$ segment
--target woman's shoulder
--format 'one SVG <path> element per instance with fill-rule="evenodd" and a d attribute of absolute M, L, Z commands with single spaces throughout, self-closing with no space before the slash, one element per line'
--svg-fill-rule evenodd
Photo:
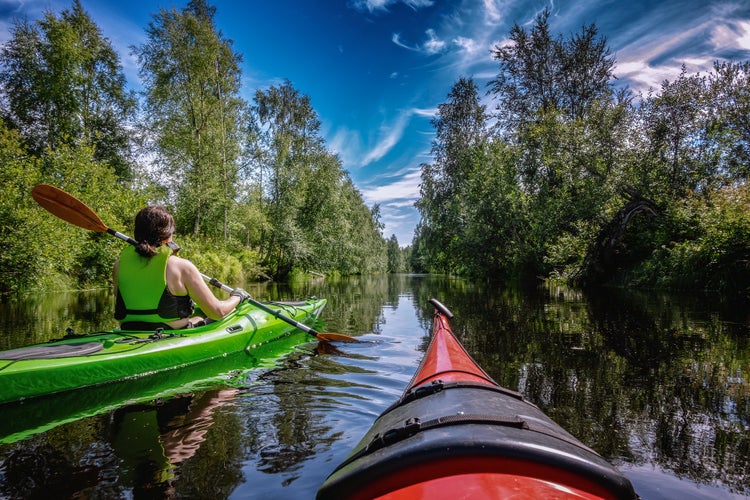
<path fill-rule="evenodd" d="M 174 255 L 173 255 L 168 258 L 167 265 L 176 269 L 189 271 L 193 271 L 197 272 L 197 268 L 190 260 Z"/>

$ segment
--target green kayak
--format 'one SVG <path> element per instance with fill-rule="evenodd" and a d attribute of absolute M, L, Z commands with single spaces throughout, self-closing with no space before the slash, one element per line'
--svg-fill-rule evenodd
<path fill-rule="evenodd" d="M 223 319 L 200 327 L 182 330 L 148 331 L 125 331 L 117 330 L 89 334 L 0 352 L 0 404 L 157 374 L 229 356 L 234 353 L 243 352 L 250 354 L 266 352 L 268 345 L 306 328 L 301 322 L 311 322 L 316 319 L 326 304 L 326 299 L 311 299 L 304 302 L 280 302 L 262 303 L 260 308 L 251 303 L 244 303 Z M 292 326 L 294 322 L 300 322 L 298 327 Z"/>
<path fill-rule="evenodd" d="M 291 329 L 288 333 L 249 352 L 244 351 L 174 369 L 152 376 L 133 377 L 113 382 L 2 404 L 0 408 L 3 417 L 0 421 L 0 445 L 17 442 L 67 423 L 114 411 L 125 406 L 160 403 L 187 394 L 193 394 L 220 389 L 251 390 L 252 383 L 264 373 L 279 367 L 281 360 L 293 353 L 306 353 L 315 346 L 310 344 L 311 337 L 301 329 Z"/>

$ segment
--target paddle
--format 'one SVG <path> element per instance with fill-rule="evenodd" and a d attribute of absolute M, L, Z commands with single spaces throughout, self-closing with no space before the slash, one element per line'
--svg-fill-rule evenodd
<path fill-rule="evenodd" d="M 288 323 L 305 332 L 315 336 L 320 340 L 331 341 L 359 342 L 356 338 L 342 334 L 336 333 L 320 333 L 308 326 L 298 322 L 288 317 L 258 301 L 248 297 L 246 300 L 260 309 Z M 214 278 L 209 277 L 201 273 L 201 276 L 210 284 L 223 290 L 231 293 L 233 289 Z"/>
<path fill-rule="evenodd" d="M 88 206 L 67 192 L 48 184 L 38 184 L 32 190 L 32 196 L 38 204 L 52 214 L 65 221 L 82 228 L 101 233 L 108 233 L 133 245 L 138 244 L 134 239 L 106 226 L 99 216 Z M 336 341 L 359 342 L 356 338 L 342 334 L 334 333 L 321 333 L 274 310 L 248 296 L 246 300 L 260 309 L 317 338 L 322 341 Z M 214 278 L 209 277 L 201 273 L 202 278 L 210 284 L 231 293 L 233 289 Z"/>

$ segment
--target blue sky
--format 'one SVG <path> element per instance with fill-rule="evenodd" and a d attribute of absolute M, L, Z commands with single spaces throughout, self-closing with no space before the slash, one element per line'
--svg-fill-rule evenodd
<path fill-rule="evenodd" d="M 217 27 L 243 57 L 243 95 L 249 102 L 256 91 L 289 79 L 297 90 L 309 96 L 322 123 L 321 131 L 329 150 L 336 152 L 369 206 L 380 203 L 385 237 L 395 234 L 402 246 L 410 244 L 419 216 L 413 205 L 419 194 L 420 164 L 433 160 L 429 154 L 435 131 L 429 122 L 459 76 L 474 77 L 490 110 L 495 107 L 490 96 L 484 96 L 486 82 L 497 75 L 498 66 L 491 56 L 491 48 L 505 41 L 514 22 L 527 27 L 544 8 L 551 9 L 551 33 L 567 36 L 594 22 L 615 56 L 617 85 L 627 85 L 637 93 L 657 89 L 664 79 L 674 80 L 684 64 L 689 73 L 710 71 L 715 60 L 745 61 L 750 59 L 750 0 L 581 1 L 459 0 L 214 0 Z M 138 66 L 128 47 L 145 42 L 145 28 L 159 8 L 183 8 L 188 1 L 82 0 L 82 5 L 117 50 L 130 88 L 139 89 Z M 37 20 L 46 9 L 56 13 L 71 6 L 73 0 L 0 0 L 0 43 L 6 42 L 15 19 Z"/>

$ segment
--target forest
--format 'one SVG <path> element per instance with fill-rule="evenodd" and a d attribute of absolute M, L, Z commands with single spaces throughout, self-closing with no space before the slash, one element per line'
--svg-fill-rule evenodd
<path fill-rule="evenodd" d="M 89 205 L 106 225 L 123 232 L 132 231 L 134 214 L 146 204 L 165 204 L 174 214 L 180 251 L 204 272 L 233 283 L 270 279 L 287 279 L 301 273 L 359 274 L 388 272 L 389 261 L 403 263 L 402 250 L 385 239 L 378 205 L 368 207 L 336 155 L 329 151 L 320 135 L 320 121 L 309 99 L 288 81 L 253 93 L 252 103 L 241 98 L 241 55 L 233 52 L 232 41 L 222 36 L 213 23 L 216 9 L 203 0 L 193 0 L 182 10 L 158 10 L 146 29 L 146 42 L 130 48 L 138 61 L 143 93 L 129 92 L 119 57 L 106 37 L 77 0 L 67 10 L 45 13 L 43 20 L 15 22 L 9 41 L 3 45 L 0 59 L 0 293 L 106 286 L 123 244 L 107 235 L 87 232 L 56 219 L 34 203 L 29 190 L 38 183 L 54 184 Z"/>
<path fill-rule="evenodd" d="M 417 270 L 506 279 L 534 277 L 587 286 L 611 286 L 716 291 L 732 297 L 750 297 L 750 188 L 747 183 L 750 161 L 750 63 L 717 62 L 707 75 L 683 73 L 643 96 L 616 86 L 615 58 L 594 24 L 566 37 L 550 33 L 547 9 L 528 28 L 515 25 L 510 32 L 510 43 L 494 47 L 492 54 L 500 69 L 484 91 L 469 77 L 461 77 L 453 86 L 433 121 L 436 134 L 432 150 L 433 162 L 422 166 L 419 206 L 421 221 L 412 243 L 410 262 Z M 485 91 L 496 108 L 487 110 L 480 97 Z"/>
<path fill-rule="evenodd" d="M 345 275 L 396 272 L 432 272 L 495 280 L 550 279 L 581 285 L 711 290 L 748 296 L 750 289 L 750 189 L 747 185 L 750 154 L 750 63 L 717 62 L 707 75 L 683 73 L 643 96 L 617 86 L 615 58 L 594 24 L 567 36 L 551 34 L 546 10 L 528 27 L 514 26 L 509 35 L 511 43 L 492 48 L 498 75 L 482 90 L 470 76 L 446 83 L 447 97 L 432 122 L 435 134 L 430 163 L 423 164 L 417 209 L 422 217 L 410 246 L 401 248 L 395 236 L 384 237 L 379 205 L 368 207 L 339 159 L 321 137 L 319 118 L 309 98 L 289 81 L 254 92 L 251 102 L 242 98 L 242 56 L 214 25 L 215 8 L 205 0 L 191 0 L 183 9 L 158 10 L 145 30 L 145 43 L 130 47 L 139 64 L 142 93 L 129 90 L 117 52 L 77 0 L 69 8 L 34 21 L 18 20 L 0 51 L 0 294 L 108 285 L 122 242 L 66 224 L 40 209 L 30 196 L 31 187 L 42 182 L 55 185 L 87 203 L 109 227 L 131 232 L 134 214 L 146 204 L 163 203 L 175 216 L 176 236 L 183 253 L 205 273 L 231 283 L 270 279 L 283 280 L 306 274 Z"/>

